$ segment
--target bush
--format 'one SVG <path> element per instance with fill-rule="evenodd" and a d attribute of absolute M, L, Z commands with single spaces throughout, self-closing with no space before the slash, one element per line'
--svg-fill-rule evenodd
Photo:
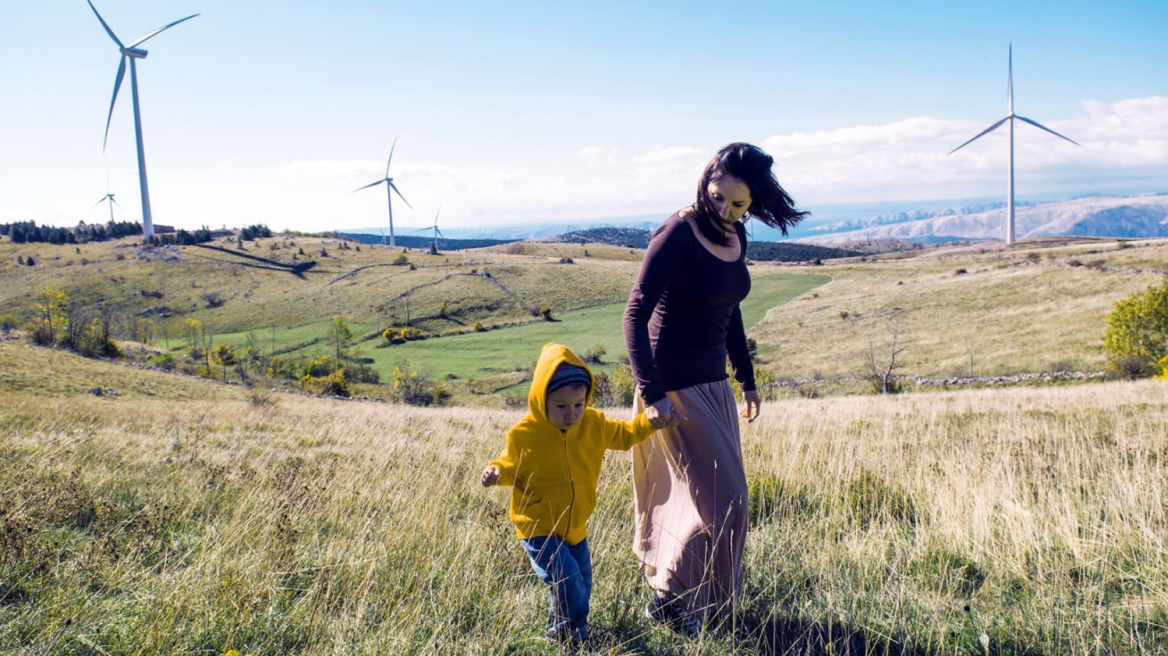
<path fill-rule="evenodd" d="M 539 313 L 544 320 L 549 321 L 553 320 L 551 307 L 545 305 L 540 308 Z"/>
<path fill-rule="evenodd" d="M 325 376 L 318 378 L 306 375 L 301 378 L 301 385 L 304 390 L 314 394 L 344 397 L 351 397 L 351 388 L 345 376 L 345 369 L 342 367 Z"/>
<path fill-rule="evenodd" d="M 450 398 L 450 394 L 442 388 L 434 386 L 425 374 L 409 369 L 408 362 L 403 360 L 394 366 L 390 388 L 390 397 L 396 401 L 410 405 L 420 406 L 441 405 Z"/>
<path fill-rule="evenodd" d="M 222 306 L 225 302 L 220 292 L 216 291 L 211 291 L 202 294 L 200 298 L 205 302 L 207 308 L 216 308 Z"/>
<path fill-rule="evenodd" d="M 1122 376 L 1130 378 L 1149 376 L 1158 369 L 1160 360 L 1168 355 L 1168 279 L 1159 284 L 1150 286 L 1142 292 L 1137 292 L 1118 302 L 1108 317 L 1108 324 L 1104 337 L 1104 349 L 1109 355 L 1112 369 Z"/>
<path fill-rule="evenodd" d="M 587 363 L 592 364 L 602 364 L 602 358 L 607 352 L 606 346 L 601 342 L 598 341 L 584 354 L 582 359 Z"/>
<path fill-rule="evenodd" d="M 176 362 L 174 356 L 168 353 L 163 353 L 150 356 L 147 361 L 149 365 L 169 371 L 173 371 L 176 366 Z"/>
<path fill-rule="evenodd" d="M 484 332 L 488 329 L 479 321 L 476 321 L 473 326 L 473 330 L 476 332 Z"/>
<path fill-rule="evenodd" d="M 404 266 L 410 264 L 408 257 L 404 253 L 400 253 L 391 263 L 392 265 L 397 266 Z"/>
<path fill-rule="evenodd" d="M 629 407 L 634 404 L 636 391 L 636 382 L 630 367 L 625 364 L 620 364 L 609 373 L 603 372 L 594 372 L 594 379 L 591 400 L 591 405 L 615 407 Z"/>

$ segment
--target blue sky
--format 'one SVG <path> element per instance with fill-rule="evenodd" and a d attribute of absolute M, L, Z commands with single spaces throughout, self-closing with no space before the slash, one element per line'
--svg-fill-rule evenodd
<path fill-rule="evenodd" d="M 1168 3 L 1158 2 L 909 2 L 739 2 L 724 8 L 708 2 L 355 2 L 293 2 L 202 0 L 94 0 L 98 9 L 124 43 L 191 12 L 201 14 L 145 43 L 150 54 L 139 66 L 146 152 L 155 223 L 188 227 L 265 223 L 273 227 L 313 231 L 383 224 L 387 213 L 382 190 L 351 191 L 382 176 L 391 142 L 399 137 L 391 174 L 414 209 L 394 204 L 398 230 L 425 225 L 441 205 L 444 227 L 666 215 L 692 201 L 697 173 L 719 146 L 738 139 L 760 144 L 775 156 L 778 178 L 803 207 L 896 202 L 905 203 L 1005 196 L 1006 147 L 1004 129 L 949 157 L 945 153 L 1005 115 L 1007 45 L 1014 43 L 1015 110 L 1084 144 L 1080 149 L 1025 125 L 1017 129 L 1018 198 L 1034 200 L 1083 194 L 1168 192 Z M 119 55 L 84 0 L 7 1 L 0 9 L 0 221 L 27 220 L 63 225 L 106 219 L 105 209 L 91 207 L 110 187 L 130 221 L 140 217 L 128 75 L 115 109 L 106 152 L 101 142 Z"/>

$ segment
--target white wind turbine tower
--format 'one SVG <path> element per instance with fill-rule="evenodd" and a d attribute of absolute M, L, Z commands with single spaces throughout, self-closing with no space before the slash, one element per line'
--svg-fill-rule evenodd
<path fill-rule="evenodd" d="M 419 231 L 433 230 L 433 240 L 431 250 L 431 254 L 438 254 L 437 241 L 440 235 L 444 238 L 438 226 L 438 216 L 440 215 L 441 207 L 440 207 L 435 217 L 432 227 L 424 227 L 415 231 Z"/>
<path fill-rule="evenodd" d="M 138 163 L 142 204 L 144 239 L 148 240 L 153 237 L 154 231 L 149 197 L 139 103 L 138 83 L 136 71 L 136 60 L 147 57 L 147 51 L 136 47 L 167 29 L 194 17 L 198 14 L 179 19 L 153 31 L 127 45 L 123 44 L 100 15 L 91 1 L 86 0 L 107 33 L 120 49 L 121 60 L 116 76 L 103 145 L 104 150 L 114 107 L 125 72 L 127 59 L 130 63 L 131 89 L 135 127 Z"/>
<path fill-rule="evenodd" d="M 395 137 L 387 163 L 386 173 L 384 179 L 368 184 L 353 191 L 355 192 L 384 183 L 387 185 L 387 192 L 389 223 L 390 232 L 389 237 L 389 246 L 395 246 L 393 226 L 392 201 L 392 195 L 395 191 L 401 200 L 406 203 L 408 207 L 412 208 L 397 188 L 389 174 L 389 170 L 397 138 Z"/>
<path fill-rule="evenodd" d="M 110 223 L 113 223 L 114 219 L 113 212 L 113 206 L 115 205 L 124 210 L 116 201 L 114 198 L 115 195 L 109 192 L 109 180 L 107 174 L 107 194 L 90 208 L 92 209 L 105 202 L 110 203 L 109 211 L 110 213 Z"/>
<path fill-rule="evenodd" d="M 1013 109 L 1012 76 L 1012 44 L 1010 44 L 1009 53 L 1008 86 L 1007 92 L 1008 110 L 1007 116 L 948 153 L 951 154 L 998 128 L 1004 123 L 1009 122 L 1009 155 L 1008 178 L 1007 211 L 1007 232 L 1006 241 L 1007 245 L 1013 245 L 1015 241 L 1014 178 L 1014 119 L 1019 120 L 1039 128 L 1078 146 L 1078 143 L 1042 125 L 1031 119 L 1015 114 Z"/>

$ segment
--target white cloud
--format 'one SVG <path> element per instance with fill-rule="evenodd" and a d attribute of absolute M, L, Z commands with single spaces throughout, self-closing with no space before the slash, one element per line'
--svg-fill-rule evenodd
<path fill-rule="evenodd" d="M 315 161 L 299 161 L 289 164 L 286 168 L 287 172 L 307 178 L 330 179 L 346 178 L 377 179 L 384 177 L 385 167 L 384 163 L 373 160 L 349 160 L 345 161 L 331 160 L 319 160 Z"/>
<path fill-rule="evenodd" d="M 583 157 L 588 157 L 611 156 L 616 155 L 619 151 L 616 149 L 607 149 L 594 145 L 590 145 L 582 148 L 577 154 Z"/>
<path fill-rule="evenodd" d="M 689 157 L 701 152 L 696 148 L 685 146 L 674 146 L 664 147 L 660 145 L 655 145 L 650 151 L 642 155 L 637 156 L 633 158 L 634 162 L 653 165 L 666 163 Z"/>
<path fill-rule="evenodd" d="M 778 160 L 776 172 L 781 182 L 794 194 L 818 203 L 960 197 L 994 194 L 1004 189 L 1008 155 L 1008 131 L 1005 125 L 952 155 L 946 154 L 991 125 L 926 117 L 914 117 L 882 125 L 859 125 L 815 132 L 771 135 L 762 146 Z M 1019 193 L 1087 192 L 1123 187 L 1133 179 L 1168 179 L 1168 98 L 1150 97 L 1107 103 L 1084 101 L 1082 112 L 1066 120 L 1040 120 L 1043 125 L 1080 143 L 1081 148 L 1021 122 L 1015 126 L 1015 162 Z M 1091 189 L 1074 187 L 1090 180 Z"/>

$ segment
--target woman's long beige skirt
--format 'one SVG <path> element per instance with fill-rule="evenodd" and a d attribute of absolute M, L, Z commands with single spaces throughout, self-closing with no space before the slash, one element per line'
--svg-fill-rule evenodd
<path fill-rule="evenodd" d="M 733 603 L 741 589 L 743 580 L 742 564 L 748 521 L 748 495 L 735 400 L 727 380 L 693 386 L 667 395 L 687 417 L 676 426 L 661 430 L 632 448 L 636 522 L 634 549 L 642 564 L 642 571 L 651 588 L 679 597 L 691 611 L 705 613 L 720 610 Z M 638 394 L 637 412 L 643 408 Z"/>

